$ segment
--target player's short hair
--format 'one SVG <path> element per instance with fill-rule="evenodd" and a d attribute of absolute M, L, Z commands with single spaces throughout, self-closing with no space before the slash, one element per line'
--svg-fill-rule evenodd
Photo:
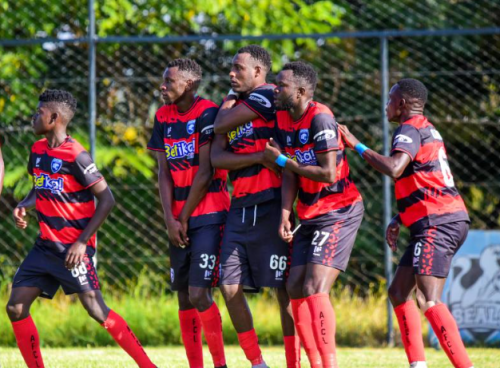
<path fill-rule="evenodd" d="M 418 80 L 410 78 L 406 78 L 401 80 L 397 82 L 403 98 L 413 98 L 418 100 L 424 104 L 427 102 L 428 95 L 428 91 L 424 84 Z"/>
<path fill-rule="evenodd" d="M 202 70 L 199 64 L 195 60 L 186 58 L 181 58 L 170 61 L 167 66 L 168 68 L 177 67 L 179 71 L 184 72 L 190 74 L 193 78 L 195 82 L 200 82 L 202 78 Z"/>
<path fill-rule="evenodd" d="M 309 64 L 305 62 L 301 61 L 296 61 L 285 64 L 282 70 L 291 70 L 295 79 L 299 79 L 308 85 L 313 92 L 316 88 L 317 82 L 317 74 L 313 67 Z"/>
<path fill-rule="evenodd" d="M 237 51 L 237 54 L 241 54 L 246 53 L 250 54 L 252 58 L 259 63 L 265 68 L 266 73 L 271 70 L 272 63 L 271 58 L 269 53 L 266 49 L 261 46 L 257 45 L 249 45 L 241 48 Z"/>
<path fill-rule="evenodd" d="M 77 105 L 77 101 L 70 92 L 62 90 L 54 90 L 48 89 L 43 92 L 39 97 L 39 102 L 46 103 L 50 103 L 61 104 L 68 108 L 73 114 L 76 112 Z"/>

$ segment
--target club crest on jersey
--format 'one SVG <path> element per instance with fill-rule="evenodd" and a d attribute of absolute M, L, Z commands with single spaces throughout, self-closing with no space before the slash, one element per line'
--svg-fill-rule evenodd
<path fill-rule="evenodd" d="M 194 139 L 191 141 L 181 141 L 175 142 L 171 145 L 167 143 L 165 145 L 165 154 L 167 159 L 177 159 L 187 157 L 185 158 L 190 158 L 194 157 L 195 151 L 195 141 Z"/>
<path fill-rule="evenodd" d="M 51 163 L 51 169 L 53 173 L 55 173 L 59 172 L 62 167 L 62 161 L 63 160 L 54 158 Z"/>
<path fill-rule="evenodd" d="M 434 138 L 435 139 L 440 140 L 442 141 L 443 139 L 439 132 L 435 129 L 430 129 L 430 131 L 432 135 Z"/>
<path fill-rule="evenodd" d="M 64 189 L 64 179 L 62 178 L 53 179 L 47 174 L 41 173 L 43 174 L 33 176 L 34 184 L 34 188 L 38 190 L 42 189 L 49 190 L 54 194 L 60 194 Z"/>
<path fill-rule="evenodd" d="M 252 121 L 241 126 L 239 126 L 234 130 L 233 130 L 226 134 L 228 134 L 229 142 L 230 144 L 236 140 L 244 136 L 249 136 L 253 134 L 253 126 Z"/>
<path fill-rule="evenodd" d="M 305 165 L 317 165 L 317 162 L 315 154 L 313 150 L 314 149 L 309 149 L 303 152 L 299 150 L 295 150 L 295 156 L 298 162 Z"/>
<path fill-rule="evenodd" d="M 309 133 L 308 129 L 301 129 L 299 132 L 299 140 L 302 144 L 306 144 L 308 141 L 309 137 Z"/>
<path fill-rule="evenodd" d="M 272 106 L 270 101 L 265 97 L 259 94 L 253 93 L 252 92 L 249 96 L 249 98 L 250 100 L 258 102 L 258 103 L 267 108 L 269 108 Z"/>
<path fill-rule="evenodd" d="M 195 124 L 196 120 L 191 120 L 187 122 L 187 126 L 186 127 L 188 134 L 193 134 L 195 130 Z"/>

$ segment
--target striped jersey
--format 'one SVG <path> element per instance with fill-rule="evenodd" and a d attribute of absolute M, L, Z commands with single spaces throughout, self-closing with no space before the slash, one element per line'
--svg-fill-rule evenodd
<path fill-rule="evenodd" d="M 412 230 L 421 229 L 426 227 L 459 221 L 470 221 L 464 202 L 455 186 L 442 137 L 432 124 L 422 115 L 417 115 L 401 124 L 394 133 L 392 143 L 392 153 L 399 152 L 405 152 L 411 157 L 411 161 L 399 178 L 395 180 L 395 187 L 398 210 L 403 224 Z"/>
<path fill-rule="evenodd" d="M 303 115 L 298 121 L 294 121 L 287 111 L 278 111 L 277 116 L 279 141 L 280 145 L 284 149 L 286 156 L 296 161 L 302 165 L 318 165 L 316 154 L 332 151 L 337 151 L 336 164 L 336 178 L 334 183 L 327 183 L 317 182 L 302 176 L 298 176 L 299 184 L 297 210 L 298 216 L 303 223 L 319 221 L 326 220 L 330 212 L 342 209 L 362 201 L 362 198 L 350 176 L 344 144 L 339 133 L 337 124 L 333 114 L 329 108 L 322 104 L 312 101 Z"/>
<path fill-rule="evenodd" d="M 239 126 L 235 129 L 227 133 L 228 150 L 236 154 L 247 154 L 259 152 L 265 150 L 266 143 L 275 135 L 275 129 L 276 111 L 273 93 L 275 86 L 270 84 L 265 84 L 256 88 L 243 99 L 238 99 L 236 104 L 244 104 L 258 115 L 256 119 Z M 236 208 L 251 206 L 271 200 L 276 198 L 280 198 L 281 179 L 273 172 L 262 165 L 258 164 L 241 169 L 230 171 L 229 176 L 234 187 L 231 202 L 231 207 Z"/>
<path fill-rule="evenodd" d="M 45 246 L 59 252 L 64 252 L 77 240 L 94 215 L 95 210 L 94 197 L 90 189 L 95 184 L 104 179 L 101 175 L 88 152 L 74 139 L 68 136 L 62 144 L 55 148 L 51 148 L 45 138 L 33 143 L 28 165 L 28 170 L 33 179 L 34 188 L 36 193 L 36 210 L 40 228 L 40 232 L 35 244 Z M 89 240 L 87 245 L 95 248 L 95 233 Z"/>
<path fill-rule="evenodd" d="M 174 217 L 178 218 L 187 199 L 193 182 L 199 167 L 199 148 L 210 142 L 213 138 L 214 133 L 213 126 L 214 120 L 218 110 L 218 105 L 208 100 L 198 97 L 188 111 L 182 113 L 178 111 L 175 104 L 164 105 L 156 113 L 152 136 L 148 144 L 148 149 L 165 153 L 174 186 L 173 194 L 172 213 Z M 211 224 L 217 224 L 225 222 L 229 204 L 229 194 L 227 188 L 227 170 L 216 169 L 207 193 L 193 212 L 189 220 L 189 227 L 194 228 Z"/>

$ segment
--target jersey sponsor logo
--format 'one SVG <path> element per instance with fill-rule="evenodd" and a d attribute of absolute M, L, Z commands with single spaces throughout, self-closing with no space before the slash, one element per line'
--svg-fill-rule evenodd
<path fill-rule="evenodd" d="M 289 136 L 287 136 L 287 146 L 291 146 L 292 144 L 291 137 Z"/>
<path fill-rule="evenodd" d="M 249 136 L 253 134 L 253 126 L 252 121 L 241 126 L 239 126 L 234 130 L 226 134 L 228 134 L 229 142 L 230 144 L 242 137 L 245 136 Z"/>
<path fill-rule="evenodd" d="M 191 120 L 187 122 L 187 123 L 186 129 L 189 135 L 193 134 L 195 130 L 195 124 L 196 120 Z"/>
<path fill-rule="evenodd" d="M 37 157 L 36 160 L 35 167 L 36 167 L 38 168 L 40 164 L 41 160 L 41 157 Z"/>
<path fill-rule="evenodd" d="M 33 177 L 35 189 L 41 189 L 50 190 L 54 194 L 60 194 L 64 189 L 64 179 L 62 178 L 53 179 L 47 174 L 42 173 L 39 176 L 35 175 Z"/>
<path fill-rule="evenodd" d="M 51 169 L 53 173 L 55 173 L 59 172 L 62 167 L 62 160 L 60 159 L 54 158 L 51 163 Z"/>
<path fill-rule="evenodd" d="M 295 156 L 298 162 L 305 165 L 317 165 L 317 162 L 315 154 L 312 148 L 307 150 L 302 152 L 303 151 L 297 150 L 295 152 Z"/>
<path fill-rule="evenodd" d="M 175 282 L 174 281 L 175 273 L 173 268 L 172 267 L 170 271 L 171 277 L 171 283 Z"/>
<path fill-rule="evenodd" d="M 430 131 L 432 135 L 434 138 L 435 139 L 440 140 L 442 141 L 443 139 L 439 132 L 435 129 L 430 129 Z"/>
<path fill-rule="evenodd" d="M 194 157 L 195 151 L 195 138 L 191 141 L 180 141 L 176 142 L 171 145 L 165 143 L 165 150 L 166 158 L 169 159 L 190 158 Z"/>
<path fill-rule="evenodd" d="M 309 133 L 308 129 L 301 129 L 299 132 L 299 139 L 302 144 L 306 144 L 308 141 L 309 137 Z"/>
<path fill-rule="evenodd" d="M 325 130 L 319 132 L 314 135 L 313 140 L 315 140 L 317 142 L 328 140 L 332 139 L 336 137 L 336 134 L 334 130 L 329 129 L 325 129 Z"/>
<path fill-rule="evenodd" d="M 267 108 L 269 108 L 272 106 L 270 101 L 265 97 L 259 94 L 253 93 L 252 92 L 249 96 L 249 98 L 250 100 L 258 102 L 258 103 Z"/>
<path fill-rule="evenodd" d="M 98 172 L 97 165 L 96 167 L 95 163 L 92 163 L 84 169 L 83 174 L 85 175 L 89 174 L 93 174 L 97 172 Z"/>
<path fill-rule="evenodd" d="M 201 132 L 202 134 L 209 135 L 213 134 L 214 130 L 214 126 L 213 124 L 208 126 L 207 126 L 202 129 Z"/>
<path fill-rule="evenodd" d="M 395 143 L 412 143 L 413 141 L 410 137 L 402 134 L 399 134 L 395 137 L 394 142 Z"/>

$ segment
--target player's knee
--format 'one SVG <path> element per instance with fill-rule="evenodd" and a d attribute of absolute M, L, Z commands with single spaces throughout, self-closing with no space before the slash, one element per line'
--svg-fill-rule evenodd
<path fill-rule="evenodd" d="M 201 289 L 203 290 L 190 291 L 189 296 L 189 300 L 192 305 L 199 311 L 204 311 L 208 309 L 212 304 L 213 303 L 209 289 Z"/>
<path fill-rule="evenodd" d="M 16 304 L 8 303 L 6 307 L 6 311 L 9 318 L 12 322 L 18 321 L 28 317 L 29 313 L 29 308 L 26 306 L 22 304 Z"/>
<path fill-rule="evenodd" d="M 238 285 L 221 285 L 220 288 L 222 294 L 226 302 L 226 303 L 230 303 L 236 299 L 238 299 L 237 298 L 239 294 L 239 289 Z"/>
<path fill-rule="evenodd" d="M 406 294 L 401 291 L 401 289 L 396 286 L 392 284 L 389 288 L 388 293 L 391 304 L 395 307 L 406 302 L 408 299 L 408 295 L 404 295 Z"/>
<path fill-rule="evenodd" d="M 276 289 L 276 294 L 279 306 L 283 310 L 287 309 L 290 303 L 290 297 L 288 294 L 287 290 L 284 288 L 278 288 L 280 289 Z"/>
<path fill-rule="evenodd" d="M 82 304 L 90 317 L 95 320 L 101 324 L 104 323 L 109 313 L 110 309 L 106 306 L 102 300 L 92 293 L 86 293 L 82 300 Z"/>
<path fill-rule="evenodd" d="M 330 291 L 322 290 L 320 282 L 317 282 L 313 279 L 312 279 L 305 282 L 302 288 L 302 292 L 305 298 L 315 294 L 327 292 Z"/>
<path fill-rule="evenodd" d="M 289 278 L 286 285 L 286 289 L 291 299 L 299 299 L 304 297 L 303 294 L 303 286 L 302 282 L 299 281 L 301 280 Z"/>

